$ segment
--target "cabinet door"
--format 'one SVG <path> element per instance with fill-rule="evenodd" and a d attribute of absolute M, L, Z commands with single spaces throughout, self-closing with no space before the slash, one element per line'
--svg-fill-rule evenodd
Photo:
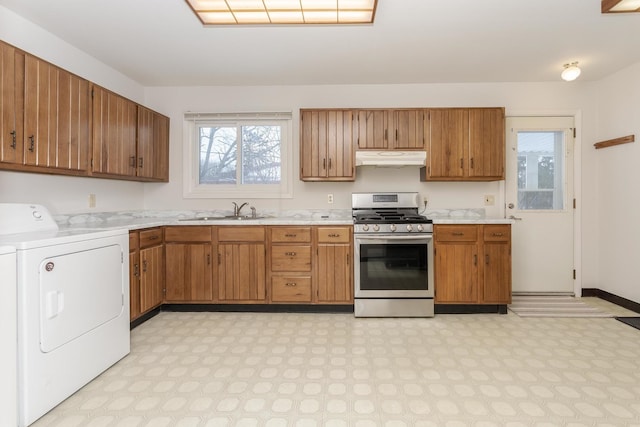
<path fill-rule="evenodd" d="M 35 57 L 26 54 L 25 61 L 25 129 L 24 133 L 26 146 L 24 164 L 81 171 L 87 170 L 88 160 L 89 128 L 89 82 L 84 80 Z"/>
<path fill-rule="evenodd" d="M 0 42 L 0 162 L 19 164 L 23 164 L 23 130 L 24 108 L 24 65 L 25 55 L 10 45 Z"/>
<path fill-rule="evenodd" d="M 394 124 L 393 149 L 418 150 L 424 150 L 425 146 L 425 114 L 424 110 L 394 110 Z"/>
<path fill-rule="evenodd" d="M 436 303 L 478 303 L 478 247 L 476 243 L 461 243 L 437 242 L 435 248 L 435 260 L 434 262 Z"/>
<path fill-rule="evenodd" d="M 135 103 L 97 86 L 93 86 L 93 152 L 92 171 L 96 173 L 123 176 L 135 176 L 137 163 L 136 152 L 136 139 L 137 107 Z"/>
<path fill-rule="evenodd" d="M 484 242 L 484 262 L 483 303 L 507 304 L 511 304 L 511 264 L 510 247 L 509 243 L 503 242 Z"/>
<path fill-rule="evenodd" d="M 353 293 L 351 253 L 351 245 L 319 245 L 317 252 L 317 302 L 322 303 L 353 303 Z"/>
<path fill-rule="evenodd" d="M 481 109 L 471 109 L 469 113 L 469 136 L 470 140 L 469 177 L 485 180 L 487 179 L 500 180 L 505 178 L 505 133 L 504 112 L 504 108 L 483 108 Z"/>
<path fill-rule="evenodd" d="M 355 175 L 353 146 L 355 137 L 353 114 L 351 110 L 301 110 L 301 156 L 300 161 L 301 167 L 300 176 L 302 180 L 338 180 L 343 181 L 355 179 Z"/>
<path fill-rule="evenodd" d="M 169 119 L 153 111 L 138 105 L 137 128 L 137 170 L 136 174 L 138 177 L 161 181 L 168 181 L 168 141 Z"/>
<path fill-rule="evenodd" d="M 164 255 L 163 246 L 156 246 L 140 250 L 140 309 L 142 313 L 158 306 L 163 302 L 164 278 L 165 271 L 164 266 Z"/>
<path fill-rule="evenodd" d="M 468 156 L 469 113 L 467 109 L 435 109 L 430 111 L 430 143 L 427 155 L 429 167 L 427 172 L 430 179 L 460 179 L 466 175 L 466 164 L 465 160 Z"/>
<path fill-rule="evenodd" d="M 135 320 L 141 314 L 140 297 L 140 262 L 139 251 L 136 250 L 129 253 L 129 257 L 130 273 L 129 277 L 130 281 L 130 320 Z"/>
<path fill-rule="evenodd" d="M 266 276 L 265 245 L 261 243 L 223 243 L 218 245 L 218 297 L 220 301 L 246 301 L 251 302 L 264 301 L 266 297 Z"/>
<path fill-rule="evenodd" d="M 165 244 L 166 268 L 166 285 L 165 302 L 211 302 L 213 298 L 212 248 L 210 244 Z"/>
<path fill-rule="evenodd" d="M 389 148 L 389 140 L 390 114 L 388 110 L 358 110 L 358 149 L 385 149 Z"/>

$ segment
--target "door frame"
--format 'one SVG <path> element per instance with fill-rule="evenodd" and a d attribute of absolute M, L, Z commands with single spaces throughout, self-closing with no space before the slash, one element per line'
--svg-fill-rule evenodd
<path fill-rule="evenodd" d="M 582 197 L 581 178 L 582 172 L 581 168 L 582 152 L 582 110 L 564 110 L 560 109 L 558 110 L 508 110 L 504 116 L 509 117 L 573 117 L 576 131 L 576 135 L 574 139 L 573 164 L 573 193 L 576 203 L 573 218 L 573 261 L 575 272 L 575 276 L 573 287 L 575 297 L 582 297 L 582 265 L 581 261 L 582 257 L 582 236 L 581 205 Z M 502 205 L 502 214 L 507 219 L 506 206 L 506 176 L 505 181 L 501 181 Z M 505 126 L 505 133 L 508 131 Z M 505 145 L 507 140 L 505 137 Z"/>

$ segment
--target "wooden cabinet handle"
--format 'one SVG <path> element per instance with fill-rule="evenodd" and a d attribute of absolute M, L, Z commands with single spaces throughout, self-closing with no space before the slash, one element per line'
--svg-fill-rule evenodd
<path fill-rule="evenodd" d="M 332 238 L 336 238 L 340 237 L 340 234 L 336 233 L 330 233 L 332 234 L 328 234 L 328 237 Z"/>
<path fill-rule="evenodd" d="M 10 146 L 12 149 L 16 149 L 17 144 L 16 139 L 16 131 L 14 130 L 15 131 L 11 131 L 10 134 L 12 138 L 12 142 L 11 142 Z"/>
<path fill-rule="evenodd" d="M 34 152 L 34 148 L 35 148 L 34 144 L 35 144 L 34 140 L 34 136 L 32 135 L 30 136 L 29 137 L 29 145 L 28 149 L 30 152 Z"/>
<path fill-rule="evenodd" d="M 131 167 L 135 168 L 136 166 L 136 158 L 135 156 L 131 156 L 130 159 L 130 167 Z"/>
<path fill-rule="evenodd" d="M 297 283 L 293 282 L 288 282 L 290 283 L 285 283 L 285 286 L 289 287 L 293 287 L 297 286 Z"/>
<path fill-rule="evenodd" d="M 147 272 L 147 260 L 143 260 L 142 267 L 142 272 Z"/>
<path fill-rule="evenodd" d="M 504 233 L 500 232 L 496 232 L 492 233 L 492 236 L 496 237 L 500 237 L 504 236 Z"/>
<path fill-rule="evenodd" d="M 385 129 L 384 136 L 384 140 L 387 140 L 388 138 L 388 129 Z"/>
<path fill-rule="evenodd" d="M 157 235 L 153 235 L 153 236 L 148 237 L 148 240 L 155 241 L 153 240 L 157 240 L 161 237 Z"/>
<path fill-rule="evenodd" d="M 328 161 L 328 167 L 330 171 L 332 168 L 332 160 L 330 157 Z"/>
<path fill-rule="evenodd" d="M 474 167 L 474 160 L 472 157 L 470 160 L 470 168 L 473 169 Z"/>
<path fill-rule="evenodd" d="M 138 263 L 135 263 L 134 266 L 134 276 L 137 278 L 141 277 L 140 276 L 140 267 Z"/>
<path fill-rule="evenodd" d="M 474 261 L 474 266 L 477 266 L 478 257 L 477 254 L 474 254 L 473 259 L 474 259 L 473 263 Z"/>
<path fill-rule="evenodd" d="M 288 256 L 296 256 L 296 252 L 285 252 L 285 255 Z"/>
<path fill-rule="evenodd" d="M 139 168 L 143 168 L 143 157 L 139 157 L 139 161 L 138 166 Z"/>
<path fill-rule="evenodd" d="M 455 236 L 462 236 L 465 234 L 462 232 L 452 232 L 452 235 Z"/>
<path fill-rule="evenodd" d="M 323 170 L 326 170 L 326 158 L 324 158 L 323 161 Z"/>
<path fill-rule="evenodd" d="M 211 265 L 211 255 L 209 254 L 207 254 L 207 265 Z"/>
<path fill-rule="evenodd" d="M 489 256 L 487 253 L 485 256 L 485 264 L 488 265 L 489 265 Z"/>
<path fill-rule="evenodd" d="M 221 255 L 222 254 L 218 253 L 218 265 L 222 264 L 221 263 Z"/>
<path fill-rule="evenodd" d="M 297 234 L 293 234 L 294 233 L 290 234 L 285 234 L 285 237 L 290 238 L 294 238 L 298 235 Z"/>
<path fill-rule="evenodd" d="M 460 168 L 463 168 L 464 167 L 464 163 L 463 163 L 464 161 L 462 157 L 460 160 Z"/>

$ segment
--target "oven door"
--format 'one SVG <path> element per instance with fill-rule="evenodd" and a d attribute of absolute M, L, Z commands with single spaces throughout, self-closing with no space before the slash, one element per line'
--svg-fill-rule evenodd
<path fill-rule="evenodd" d="M 360 235 L 356 234 L 354 238 L 354 249 L 355 253 L 354 272 L 355 298 L 433 298 L 434 294 L 433 277 L 433 234 L 409 235 L 386 234 L 382 235 Z"/>

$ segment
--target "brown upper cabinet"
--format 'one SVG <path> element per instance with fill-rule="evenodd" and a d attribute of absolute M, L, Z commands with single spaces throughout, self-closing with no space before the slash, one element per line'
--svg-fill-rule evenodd
<path fill-rule="evenodd" d="M 93 86 L 92 92 L 93 102 L 93 165 L 92 170 L 95 175 L 104 175 L 129 178 L 145 181 L 168 181 L 168 158 L 169 118 L 139 105 L 127 99 L 98 86 Z"/>
<path fill-rule="evenodd" d="M 89 133 L 90 127 L 89 106 L 89 82 L 36 57 L 25 53 L 7 44 L 0 42 L 0 97 L 0 164 L 3 169 L 22 170 L 32 172 L 39 172 L 86 175 L 88 167 Z"/>
<path fill-rule="evenodd" d="M 301 146 L 300 155 L 300 179 L 304 181 L 355 181 L 354 150 L 354 143 L 356 139 L 356 129 L 354 125 L 354 112 L 350 110 L 304 110 L 300 110 L 300 142 Z"/>
<path fill-rule="evenodd" d="M 427 167 L 422 170 L 422 180 L 445 181 L 492 181 L 505 179 L 505 143 L 504 108 L 448 108 L 430 110 L 430 142 L 427 151 Z"/>
<path fill-rule="evenodd" d="M 425 131 L 428 127 L 428 115 L 425 109 L 397 109 L 391 110 L 381 109 L 357 110 L 358 149 L 397 150 L 424 150 L 428 135 Z"/>
<path fill-rule="evenodd" d="M 168 181 L 169 119 L 47 62 L 0 41 L 0 168 L 18 171 L 150 181 Z"/>
<path fill-rule="evenodd" d="M 24 104 L 24 67 L 25 57 L 24 53 L 7 44 L 0 43 L 0 162 L 22 165 L 24 156 L 23 126 Z"/>

